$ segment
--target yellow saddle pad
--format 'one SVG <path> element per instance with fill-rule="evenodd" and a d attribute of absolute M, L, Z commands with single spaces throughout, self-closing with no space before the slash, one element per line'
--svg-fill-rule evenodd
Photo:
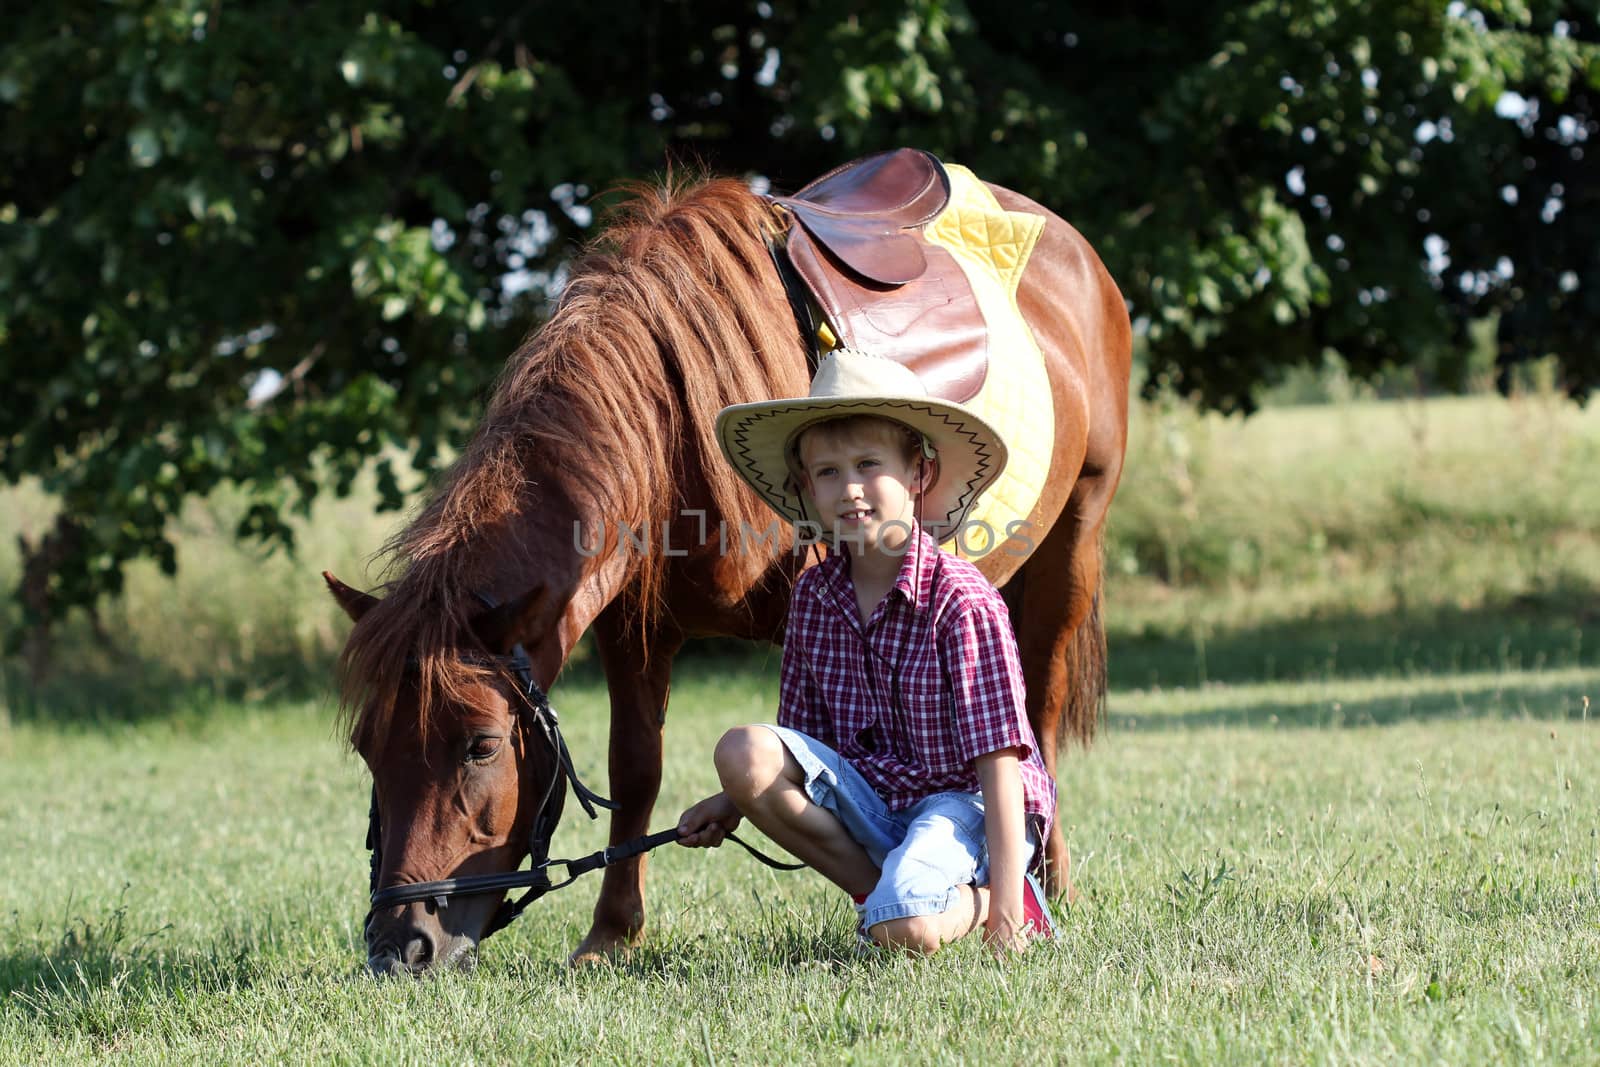
<path fill-rule="evenodd" d="M 989 366 L 983 387 L 966 405 L 1003 434 L 1010 458 L 1002 475 L 976 503 L 962 532 L 947 547 L 964 558 L 978 559 L 1003 544 L 1013 532 L 1036 543 L 1041 533 L 1030 533 L 1025 526 L 1048 477 L 1055 439 L 1053 398 L 1043 356 L 1018 307 L 1016 293 L 1031 253 L 1045 225 L 1045 216 L 1004 210 L 986 186 L 966 167 L 946 164 L 952 191 L 948 207 L 927 226 L 922 236 L 950 252 L 969 280 L 989 331 Z"/>

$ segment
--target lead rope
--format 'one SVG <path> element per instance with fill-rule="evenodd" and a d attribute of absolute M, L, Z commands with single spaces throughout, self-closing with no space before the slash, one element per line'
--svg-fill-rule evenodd
<path fill-rule="evenodd" d="M 534 705 L 536 716 L 561 765 L 542 799 L 530 841 L 530 876 L 539 875 L 519 899 L 503 901 L 481 936 L 486 937 L 510 924 L 532 904 L 548 893 L 569 885 L 583 874 L 644 854 L 682 837 L 676 827 L 631 839 L 576 859 L 549 859 L 548 848 L 556 828 L 547 817 L 557 781 L 568 780 L 590 819 L 598 818 L 595 805 L 614 811 L 619 807 L 616 803 L 593 792 L 578 777 L 553 708 L 546 699 Z M 803 863 L 787 864 L 770 858 L 729 832 L 726 837 L 738 844 L 761 862 L 777 870 L 799 870 L 807 866 Z M 559 883 L 551 883 L 548 874 L 549 867 L 558 865 L 567 868 L 567 877 Z"/>
<path fill-rule="evenodd" d="M 532 867 L 499 875 L 471 876 L 377 888 L 382 852 L 381 823 L 375 784 L 372 790 L 366 843 L 371 853 L 370 878 L 370 906 L 367 921 L 378 908 L 431 900 L 437 908 L 447 907 L 449 896 L 494 892 L 526 887 L 528 891 L 515 901 L 503 901 L 481 936 L 486 937 L 514 921 L 527 907 L 547 893 L 569 885 L 581 875 L 645 853 L 682 837 L 676 827 L 628 840 L 573 860 L 548 858 L 548 848 L 556 828 L 549 809 L 557 787 L 569 783 L 589 818 L 598 818 L 597 807 L 615 811 L 619 805 L 588 788 L 579 777 L 559 727 L 559 720 L 547 697 L 534 681 L 526 651 L 518 644 L 507 665 L 522 686 L 522 694 L 558 761 L 537 813 L 528 846 Z M 804 869 L 805 863 L 787 863 L 770 858 L 732 833 L 724 835 L 768 867 L 785 871 Z M 551 883 L 548 871 L 553 865 L 567 868 L 567 877 L 559 883 Z M 492 598 L 480 598 L 492 604 Z"/>

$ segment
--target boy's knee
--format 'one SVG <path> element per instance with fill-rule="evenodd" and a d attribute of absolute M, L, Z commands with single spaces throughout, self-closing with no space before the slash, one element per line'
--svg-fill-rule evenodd
<path fill-rule="evenodd" d="M 911 916 L 884 921 L 871 927 L 867 932 L 875 943 L 882 947 L 899 949 L 908 952 L 926 955 L 934 954 L 942 945 L 941 931 L 933 916 Z"/>
<path fill-rule="evenodd" d="M 750 796 L 763 790 L 780 776 L 783 770 L 785 751 L 782 743 L 772 731 L 762 726 L 744 726 L 731 729 L 719 739 L 714 752 L 714 763 L 723 788 L 732 797 Z"/>

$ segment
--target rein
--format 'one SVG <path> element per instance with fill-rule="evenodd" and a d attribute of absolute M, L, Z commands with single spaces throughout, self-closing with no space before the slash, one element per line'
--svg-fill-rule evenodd
<path fill-rule="evenodd" d="M 530 657 L 519 642 L 508 656 L 492 658 L 517 680 L 526 713 L 552 750 L 558 764 L 536 814 L 526 850 L 533 861 L 529 869 L 490 875 L 474 875 L 378 888 L 377 882 L 381 865 L 381 826 L 375 785 L 372 794 L 366 843 L 371 855 L 369 924 L 378 909 L 428 900 L 445 909 L 450 897 L 502 892 L 522 888 L 529 890 L 516 900 L 504 900 L 480 936 L 485 938 L 513 922 L 526 908 L 546 894 L 571 884 L 581 875 L 638 856 L 680 838 L 676 827 L 632 839 L 575 859 L 549 858 L 549 850 L 559 817 L 559 806 L 551 807 L 557 789 L 569 784 L 590 820 L 598 818 L 597 807 L 615 811 L 619 805 L 588 788 L 579 778 L 559 726 L 559 719 L 544 690 L 533 680 Z M 730 832 L 725 835 L 767 866 L 784 871 L 804 869 L 805 864 L 781 862 L 768 857 Z M 549 876 L 551 867 L 565 867 L 566 877 L 554 883 Z"/>

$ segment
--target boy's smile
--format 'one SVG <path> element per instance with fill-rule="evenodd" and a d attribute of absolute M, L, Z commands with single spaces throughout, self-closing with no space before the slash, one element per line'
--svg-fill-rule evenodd
<path fill-rule="evenodd" d="M 837 533 L 839 539 L 866 551 L 898 553 L 908 538 L 915 513 L 916 463 L 906 456 L 907 446 L 902 435 L 892 424 L 877 428 L 870 425 L 831 432 L 809 432 L 801 438 L 801 463 L 807 489 L 817 507 L 824 529 Z"/>

